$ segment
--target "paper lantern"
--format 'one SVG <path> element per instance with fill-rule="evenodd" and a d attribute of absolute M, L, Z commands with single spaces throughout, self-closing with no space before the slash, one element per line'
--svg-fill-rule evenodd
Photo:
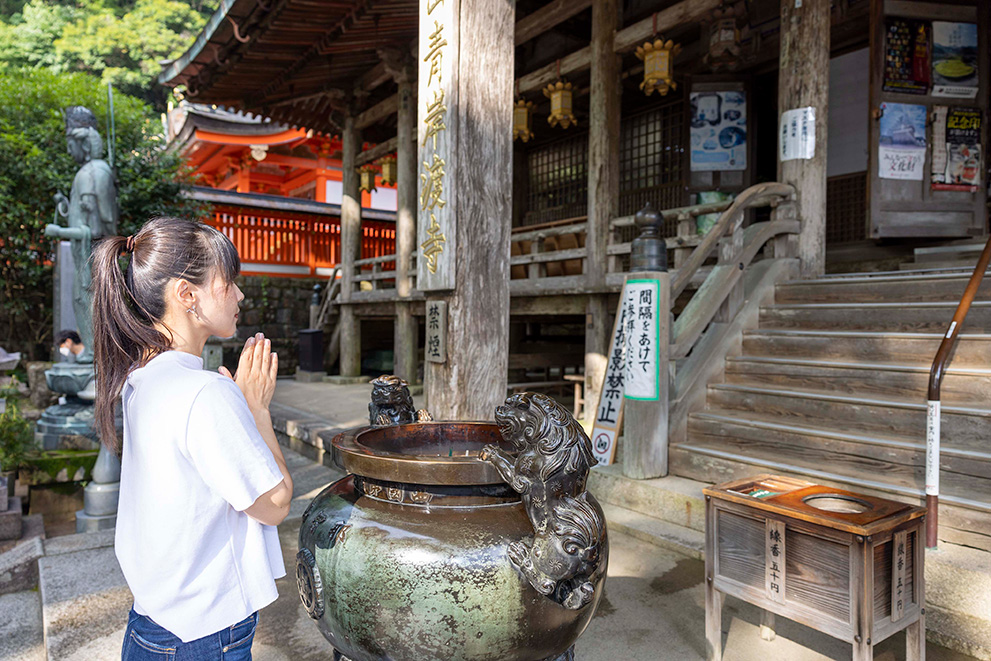
<path fill-rule="evenodd" d="M 376 190 L 375 179 L 377 171 L 374 165 L 370 164 L 366 164 L 357 169 L 360 176 L 360 190 L 366 192 L 371 192 Z"/>
<path fill-rule="evenodd" d="M 745 8 L 742 2 L 724 4 L 710 12 L 707 19 L 709 40 L 708 51 L 703 59 L 713 72 L 722 70 L 735 71 L 739 65 L 741 58 L 741 32 L 739 28 L 739 20 L 745 15 Z"/>
<path fill-rule="evenodd" d="M 532 129 L 532 111 L 534 107 L 533 102 L 523 99 L 519 99 L 514 106 L 513 119 L 513 136 L 514 140 L 518 139 L 527 142 L 533 137 Z"/>
<path fill-rule="evenodd" d="M 398 169 L 396 156 L 394 154 L 385 156 L 378 162 L 381 169 L 381 184 L 391 186 L 396 184 L 397 180 L 397 173 Z"/>
<path fill-rule="evenodd" d="M 676 89 L 676 84 L 673 79 L 673 59 L 681 51 L 681 46 L 670 40 L 665 41 L 659 38 L 651 42 L 647 42 L 636 50 L 636 56 L 644 62 L 644 79 L 639 88 L 649 96 L 656 90 L 661 96 L 665 95 L 672 89 Z"/>
<path fill-rule="evenodd" d="M 551 100 L 551 112 L 548 118 L 548 123 L 553 127 L 560 126 L 565 129 L 578 122 L 572 112 L 573 87 L 571 83 L 560 79 L 556 83 L 552 83 L 543 89 L 543 94 Z"/>

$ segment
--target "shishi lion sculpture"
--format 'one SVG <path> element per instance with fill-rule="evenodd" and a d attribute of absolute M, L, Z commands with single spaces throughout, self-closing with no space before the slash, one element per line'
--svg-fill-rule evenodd
<path fill-rule="evenodd" d="M 593 600 L 595 588 L 604 574 L 608 550 L 604 515 L 595 498 L 585 490 L 589 470 L 596 462 L 588 436 L 567 410 L 548 396 L 537 393 L 522 393 L 511 396 L 496 411 L 496 419 L 503 437 L 519 450 L 513 456 L 494 445 L 488 445 L 481 452 L 480 459 L 490 462 L 513 489 L 520 493 L 535 532 L 533 542 L 515 542 L 507 549 L 510 559 L 536 590 L 570 609 L 580 609 Z"/>
<path fill-rule="evenodd" d="M 371 381 L 372 387 L 371 400 L 369 404 L 369 421 L 372 426 L 387 426 L 420 422 L 428 422 L 433 419 L 425 409 L 416 410 L 406 381 L 394 375 L 383 375 Z"/>

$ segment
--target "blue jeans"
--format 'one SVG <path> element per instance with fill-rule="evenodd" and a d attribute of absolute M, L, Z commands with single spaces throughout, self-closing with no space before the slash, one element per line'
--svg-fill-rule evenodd
<path fill-rule="evenodd" d="M 185 643 L 176 636 L 147 617 L 137 613 L 131 608 L 122 648 L 121 661 L 251 661 L 251 648 L 258 618 L 257 612 L 237 623 L 216 633 Z"/>

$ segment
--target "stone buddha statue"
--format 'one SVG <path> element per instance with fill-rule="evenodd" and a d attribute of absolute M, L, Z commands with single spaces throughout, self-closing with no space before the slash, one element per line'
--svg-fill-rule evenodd
<path fill-rule="evenodd" d="M 117 194 L 114 173 L 103 157 L 103 143 L 97 128 L 97 119 L 90 110 L 81 106 L 70 106 L 65 111 L 66 133 L 69 153 L 80 166 L 74 178 L 69 198 L 59 193 L 55 196 L 58 212 L 67 219 L 68 228 L 53 223 L 46 226 L 45 235 L 70 240 L 74 265 L 73 294 L 72 301 L 79 334 L 86 350 L 77 358 L 77 363 L 92 363 L 93 340 L 90 285 L 91 281 L 91 245 L 94 240 L 117 234 L 118 215 Z"/>

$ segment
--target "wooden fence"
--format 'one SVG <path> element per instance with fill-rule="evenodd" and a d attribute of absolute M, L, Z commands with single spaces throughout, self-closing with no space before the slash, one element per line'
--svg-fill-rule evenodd
<path fill-rule="evenodd" d="M 340 260 L 340 218 L 336 216 L 218 204 L 214 206 L 208 223 L 229 237 L 238 250 L 242 264 L 242 273 L 249 275 L 267 275 L 285 277 L 328 276 Z M 395 254 L 395 224 L 390 222 L 377 220 L 362 220 L 361 258 L 373 258 Z"/>

